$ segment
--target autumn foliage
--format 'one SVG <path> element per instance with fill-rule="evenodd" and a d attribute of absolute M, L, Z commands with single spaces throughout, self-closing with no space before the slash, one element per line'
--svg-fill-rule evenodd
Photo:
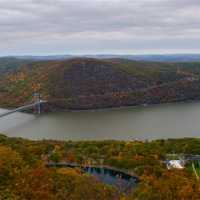
<path fill-rule="evenodd" d="M 116 141 L 101 141 L 97 142 L 93 141 L 77 142 L 65 141 L 33 141 L 15 138 L 9 138 L 0 134 L 0 200 L 8 199 L 11 200 L 41 200 L 45 199 L 52 200 L 63 200 L 67 199 L 72 200 L 156 200 L 200 200 L 200 184 L 193 173 L 187 169 L 181 170 L 168 170 L 162 161 L 164 160 L 167 153 L 189 153 L 198 154 L 200 151 L 200 139 L 194 139 L 160 140 L 150 142 L 134 141 L 130 142 Z M 133 188 L 126 193 L 120 192 L 115 188 L 100 182 L 93 177 L 82 172 L 81 169 L 59 168 L 50 168 L 46 167 L 47 162 L 70 162 L 82 164 L 105 165 L 128 171 L 139 177 L 140 181 L 136 188 Z"/>

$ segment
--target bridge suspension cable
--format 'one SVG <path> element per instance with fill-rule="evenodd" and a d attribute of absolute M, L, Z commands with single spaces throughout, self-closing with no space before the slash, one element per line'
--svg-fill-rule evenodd
<path fill-rule="evenodd" d="M 37 99 L 36 100 L 35 102 L 27 105 L 22 106 L 13 110 L 8 111 L 4 113 L 0 114 L 0 118 L 1 118 L 14 113 L 17 112 L 18 112 L 32 108 L 36 107 L 37 109 L 37 113 L 40 114 L 41 112 L 41 104 L 43 104 L 47 102 L 48 101 L 41 100 L 40 97 L 41 97 L 40 94 L 36 94 Z"/>

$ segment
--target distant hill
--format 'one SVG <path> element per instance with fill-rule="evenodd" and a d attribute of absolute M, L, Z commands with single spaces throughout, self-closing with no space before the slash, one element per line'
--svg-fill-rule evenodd
<path fill-rule="evenodd" d="M 200 62 L 200 54 L 155 54 L 137 55 L 133 55 L 129 54 L 125 55 L 125 54 L 120 55 L 108 54 L 99 54 L 95 55 L 83 55 L 79 56 L 75 55 L 64 55 L 44 56 L 17 56 L 14 58 L 29 60 L 33 60 L 37 61 L 44 60 L 65 60 L 75 58 L 86 57 L 90 58 L 103 59 L 117 58 L 126 59 L 137 61 L 146 61 L 165 62 Z"/>
<path fill-rule="evenodd" d="M 29 55 L 31 56 L 14 56 L 15 58 L 20 59 L 26 60 L 41 61 L 46 61 L 61 60 L 65 60 L 77 57 L 78 56 L 70 55 L 61 55 L 45 56 L 33 56 Z"/>
<path fill-rule="evenodd" d="M 33 61 L 28 59 L 23 59 L 12 57 L 3 57 L 1 58 L 0 59 L 0 76 L 13 72 L 17 71 L 18 70 L 23 66 Z"/>
<path fill-rule="evenodd" d="M 162 55 L 135 55 L 131 56 L 131 55 L 124 56 L 124 58 L 130 59 L 132 60 L 145 61 L 149 61 L 166 62 L 200 62 L 200 54 L 164 54 Z"/>
<path fill-rule="evenodd" d="M 45 61 L 31 62 L 25 65 L 17 72 L 11 73 L 0 81 L 0 105 L 4 107 L 14 107 L 25 104 L 33 99 L 33 92 L 40 92 L 45 100 L 49 101 L 48 109 L 89 109 L 124 106 L 147 104 L 152 104 L 200 99 L 200 85 L 199 81 L 200 67 L 200 63 L 172 63 L 150 62 L 144 62 L 134 61 L 116 58 L 112 59 L 77 58 L 76 58 L 72 59 L 60 61 Z"/>

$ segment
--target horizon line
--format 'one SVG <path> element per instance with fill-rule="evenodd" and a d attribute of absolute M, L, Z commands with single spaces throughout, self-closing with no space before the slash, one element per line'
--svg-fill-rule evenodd
<path fill-rule="evenodd" d="M 132 53 L 134 54 L 128 53 L 120 53 L 122 54 L 116 53 L 98 53 L 92 54 L 94 53 L 80 54 L 75 54 L 77 53 L 71 54 L 53 54 L 18 54 L 0 55 L 0 58 L 7 57 L 45 57 L 62 56 L 155 56 L 159 55 L 159 56 L 182 55 L 200 55 L 200 51 L 199 53 L 195 52 L 197 53 L 137 53 L 139 54 Z"/>

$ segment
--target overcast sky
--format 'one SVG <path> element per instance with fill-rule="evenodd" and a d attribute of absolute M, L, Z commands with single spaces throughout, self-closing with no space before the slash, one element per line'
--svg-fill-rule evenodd
<path fill-rule="evenodd" d="M 0 0 L 0 55 L 25 55 L 73 54 L 134 54 L 157 53 L 200 53 L 200 0 Z"/>

